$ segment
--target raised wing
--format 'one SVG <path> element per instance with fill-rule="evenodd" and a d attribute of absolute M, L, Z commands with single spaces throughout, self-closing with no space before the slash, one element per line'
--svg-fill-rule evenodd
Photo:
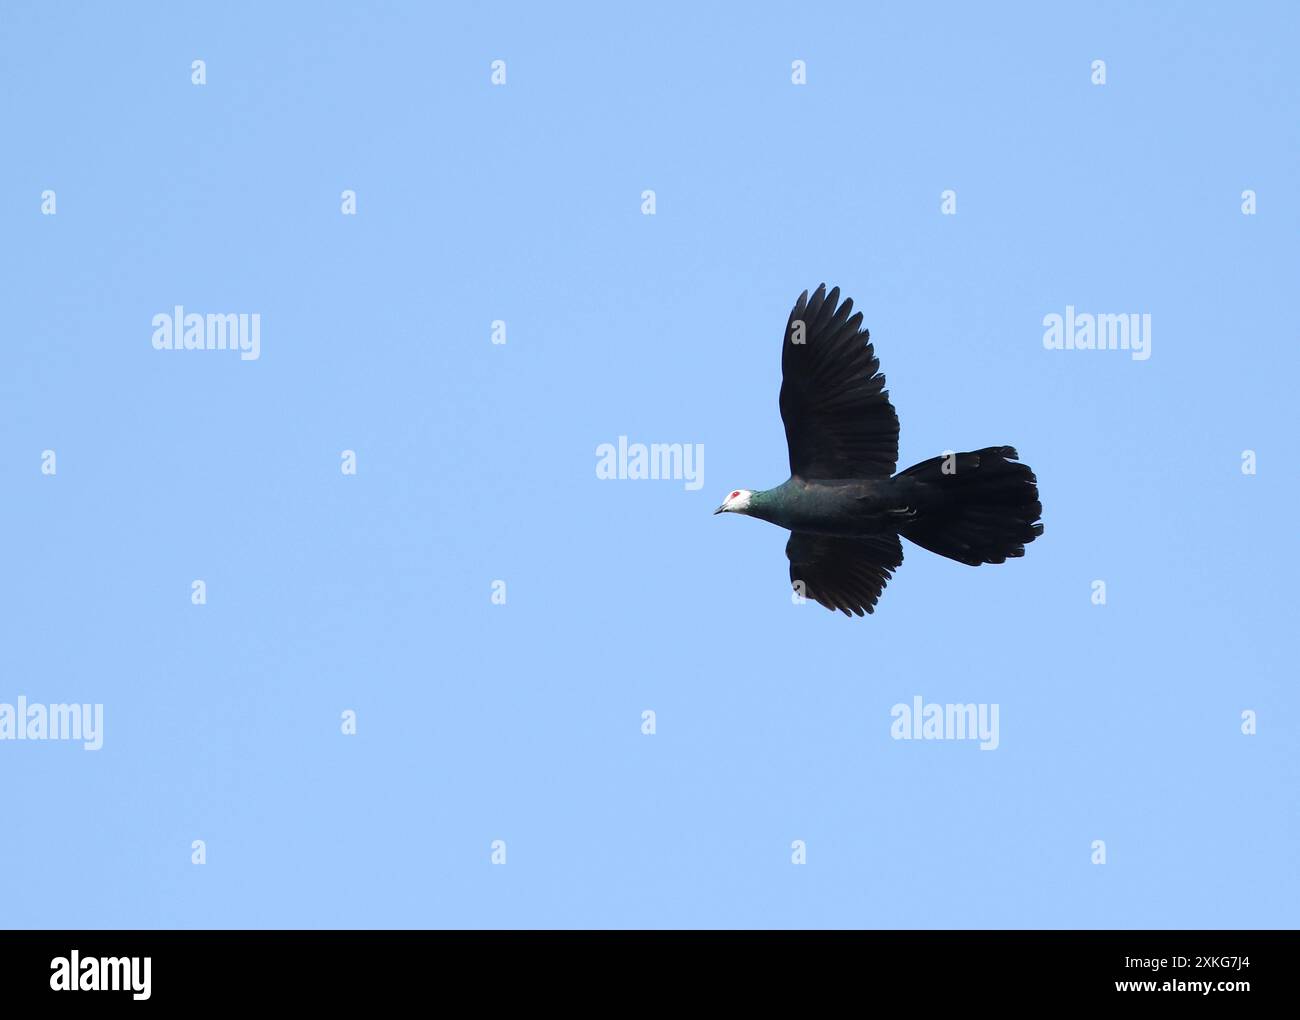
<path fill-rule="evenodd" d="M 793 532 L 787 544 L 791 581 L 796 591 L 830 609 L 860 616 L 872 613 L 886 584 L 903 559 L 901 544 L 896 534 L 865 538 L 841 538 Z"/>
<path fill-rule="evenodd" d="M 861 327 L 862 313 L 852 314 L 851 299 L 838 306 L 839 288 L 827 294 L 823 283 L 809 300 L 805 290 L 791 312 L 783 342 L 780 408 L 786 431 L 792 476 L 808 479 L 888 477 L 894 473 L 897 461 L 899 424 L 865 328 Z"/>

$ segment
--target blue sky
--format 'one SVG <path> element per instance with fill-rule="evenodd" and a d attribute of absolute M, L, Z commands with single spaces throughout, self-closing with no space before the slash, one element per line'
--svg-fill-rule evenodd
<path fill-rule="evenodd" d="M 16 927 L 439 926 L 1278 927 L 1297 923 L 1296 469 L 1297 13 L 1288 4 L 1011 6 L 795 4 L 635 9 L 475 6 L 158 5 L 118 11 L 21 3 L 0 12 L 0 81 L 7 152 L 0 162 L 0 269 L 8 285 L 0 416 L 6 557 L 0 702 L 103 704 L 103 746 L 0 739 L 2 924 Z M 709 512 L 731 488 L 778 485 L 788 466 L 777 401 L 781 333 L 794 298 L 825 280 L 863 309 L 902 424 L 900 468 L 944 451 L 1013 443 L 1039 476 L 1047 532 L 1020 561 L 972 570 L 909 545 L 874 617 L 853 621 L 790 600 L 782 530 Z M 174 308 L 260 315 L 261 356 L 153 349 L 151 319 Z M 1152 355 L 1043 349 L 1043 318 L 1066 309 L 1151 315 Z M 595 448 L 618 439 L 704 445 L 704 483 L 597 479 Z M 999 705 L 1000 745 L 891 739 L 892 706 L 925 702 Z"/>

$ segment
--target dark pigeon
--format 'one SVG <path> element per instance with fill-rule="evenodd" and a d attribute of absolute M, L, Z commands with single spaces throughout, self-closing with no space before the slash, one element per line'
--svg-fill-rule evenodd
<path fill-rule="evenodd" d="M 900 537 L 938 554 L 972 566 L 1023 556 L 1026 545 L 1043 533 L 1036 477 L 1009 445 L 934 457 L 896 474 L 899 423 L 860 313 L 853 313 L 851 299 L 840 304 L 838 287 L 827 293 L 824 283 L 810 298 L 805 290 L 792 310 L 783 343 L 780 406 L 789 448 L 790 479 L 768 491 L 734 490 L 714 513 L 735 512 L 768 521 L 792 531 L 786 549 L 794 589 L 831 610 L 859 616 L 873 611 L 886 584 L 903 559 Z"/>

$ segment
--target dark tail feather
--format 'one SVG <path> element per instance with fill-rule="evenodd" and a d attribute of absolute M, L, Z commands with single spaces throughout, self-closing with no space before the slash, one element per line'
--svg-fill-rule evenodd
<path fill-rule="evenodd" d="M 1025 546 L 1043 533 L 1040 502 L 1034 473 L 1028 466 L 1017 462 L 1018 454 L 1013 447 L 993 447 L 976 451 L 932 458 L 901 472 L 896 478 L 914 480 L 917 508 L 916 520 L 902 525 L 899 532 L 912 542 L 935 553 L 971 565 L 1004 562 L 1007 558 L 1024 556 Z"/>

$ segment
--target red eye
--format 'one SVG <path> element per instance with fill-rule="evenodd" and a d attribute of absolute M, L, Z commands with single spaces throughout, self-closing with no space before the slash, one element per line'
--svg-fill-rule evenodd
<path fill-rule="evenodd" d="M 729 499 L 733 499 L 737 498 L 740 494 L 738 490 L 732 492 Z"/>

